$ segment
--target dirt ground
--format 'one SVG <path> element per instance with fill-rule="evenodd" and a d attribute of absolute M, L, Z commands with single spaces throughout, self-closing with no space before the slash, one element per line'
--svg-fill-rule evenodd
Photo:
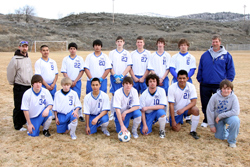
<path fill-rule="evenodd" d="M 201 128 L 199 123 L 197 133 L 201 136 L 199 140 L 193 139 L 189 134 L 190 128 L 189 124 L 184 123 L 180 132 L 176 133 L 171 130 L 169 124 L 166 124 L 166 138 L 162 139 L 158 136 L 159 124 L 153 125 L 153 132 L 148 136 L 139 135 L 138 139 L 132 139 L 127 143 L 123 143 L 118 140 L 115 130 L 114 121 L 110 122 L 108 129 L 111 133 L 110 137 L 105 136 L 100 130 L 95 134 L 88 136 L 84 134 L 85 123 L 79 122 L 76 132 L 77 140 L 72 140 L 69 135 L 57 134 L 55 121 L 52 121 L 50 129 L 51 137 L 47 138 L 42 135 L 34 138 L 30 137 L 24 132 L 14 130 L 12 121 L 13 99 L 12 86 L 8 84 L 6 74 L 6 68 L 13 54 L 9 52 L 0 52 L 0 76 L 1 80 L 0 103 L 1 107 L 0 112 L 0 166 L 71 166 L 173 166 L 250 166 L 250 124 L 248 112 L 250 108 L 249 102 L 250 98 L 250 91 L 248 88 L 250 80 L 248 74 L 250 59 L 250 51 L 237 51 L 231 52 L 235 63 L 236 71 L 236 77 L 234 81 L 234 85 L 235 93 L 238 97 L 240 104 L 241 111 L 239 116 L 241 121 L 240 133 L 237 139 L 237 148 L 229 148 L 227 142 L 215 139 L 214 135 L 210 132 L 210 128 Z M 58 71 L 60 71 L 63 58 L 68 55 L 68 52 L 51 52 L 49 57 L 56 61 L 58 66 Z M 33 69 L 36 60 L 41 57 L 41 53 L 30 53 L 29 55 L 32 61 Z M 197 107 L 201 110 L 199 94 L 199 87 L 194 74 L 193 79 L 198 95 Z M 82 102 L 85 95 L 86 76 L 84 73 L 81 102 Z M 196 57 L 196 63 L 198 68 L 199 59 L 202 52 L 189 52 Z M 91 52 L 84 52 L 80 51 L 76 53 L 84 58 Z M 58 86 L 58 90 L 61 89 L 60 82 L 63 74 L 59 73 Z M 200 111 L 201 116 L 200 124 L 203 118 L 202 112 Z M 176 54 L 172 50 L 171 55 Z M 132 130 L 130 125 L 129 130 Z"/>

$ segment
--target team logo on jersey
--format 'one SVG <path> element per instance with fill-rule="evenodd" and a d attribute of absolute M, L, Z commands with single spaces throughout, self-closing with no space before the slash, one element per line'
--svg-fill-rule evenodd
<path fill-rule="evenodd" d="M 81 61 L 77 59 L 75 60 L 77 63 Z"/>
<path fill-rule="evenodd" d="M 163 65 L 167 64 L 166 63 L 166 57 L 163 57 Z"/>
<path fill-rule="evenodd" d="M 102 102 L 102 99 L 99 99 L 99 102 Z"/>
<path fill-rule="evenodd" d="M 222 56 L 221 55 L 220 60 L 224 60 L 224 56 Z"/>
<path fill-rule="evenodd" d="M 69 100 L 73 99 L 73 96 L 69 96 Z"/>
<path fill-rule="evenodd" d="M 223 101 L 219 100 L 219 103 L 217 107 L 217 111 L 215 111 L 219 114 L 220 114 L 227 111 L 227 104 L 229 103 L 228 100 L 221 100 Z"/>
<path fill-rule="evenodd" d="M 160 97 L 157 95 L 155 95 L 155 98 L 158 99 Z"/>
<path fill-rule="evenodd" d="M 41 99 L 45 99 L 45 95 L 41 95 Z"/>

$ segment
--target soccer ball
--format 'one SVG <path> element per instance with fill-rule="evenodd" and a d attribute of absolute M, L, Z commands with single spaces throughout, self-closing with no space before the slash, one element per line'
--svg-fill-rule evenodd
<path fill-rule="evenodd" d="M 131 133 L 129 131 L 125 132 L 121 132 L 121 130 L 118 134 L 118 139 L 122 142 L 128 142 L 129 141 L 131 137 Z"/>

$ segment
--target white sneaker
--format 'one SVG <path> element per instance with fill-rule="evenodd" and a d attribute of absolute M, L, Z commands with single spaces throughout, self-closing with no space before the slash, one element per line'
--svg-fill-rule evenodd
<path fill-rule="evenodd" d="M 229 143 L 229 147 L 234 148 L 236 148 L 236 144 L 235 143 L 231 143 L 230 145 Z"/>
<path fill-rule="evenodd" d="M 20 131 L 27 131 L 27 129 L 23 127 L 20 129 L 18 130 Z"/>
<path fill-rule="evenodd" d="M 71 135 L 72 140 L 76 140 L 77 138 L 78 137 L 74 134 L 76 133 L 72 134 Z"/>
<path fill-rule="evenodd" d="M 203 122 L 202 124 L 201 122 L 201 127 L 205 127 L 205 128 L 209 125 L 207 123 Z"/>
<path fill-rule="evenodd" d="M 104 130 L 103 132 L 106 136 L 110 136 L 110 134 L 108 130 Z"/>
<path fill-rule="evenodd" d="M 132 132 L 133 136 L 135 139 L 139 137 L 138 133 L 136 132 Z"/>

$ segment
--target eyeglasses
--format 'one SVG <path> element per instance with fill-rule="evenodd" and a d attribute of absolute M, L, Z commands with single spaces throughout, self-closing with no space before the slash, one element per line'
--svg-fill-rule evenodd
<path fill-rule="evenodd" d="M 24 44 L 28 45 L 28 42 L 26 41 L 21 41 L 19 44 L 19 46 L 26 45 Z"/>

